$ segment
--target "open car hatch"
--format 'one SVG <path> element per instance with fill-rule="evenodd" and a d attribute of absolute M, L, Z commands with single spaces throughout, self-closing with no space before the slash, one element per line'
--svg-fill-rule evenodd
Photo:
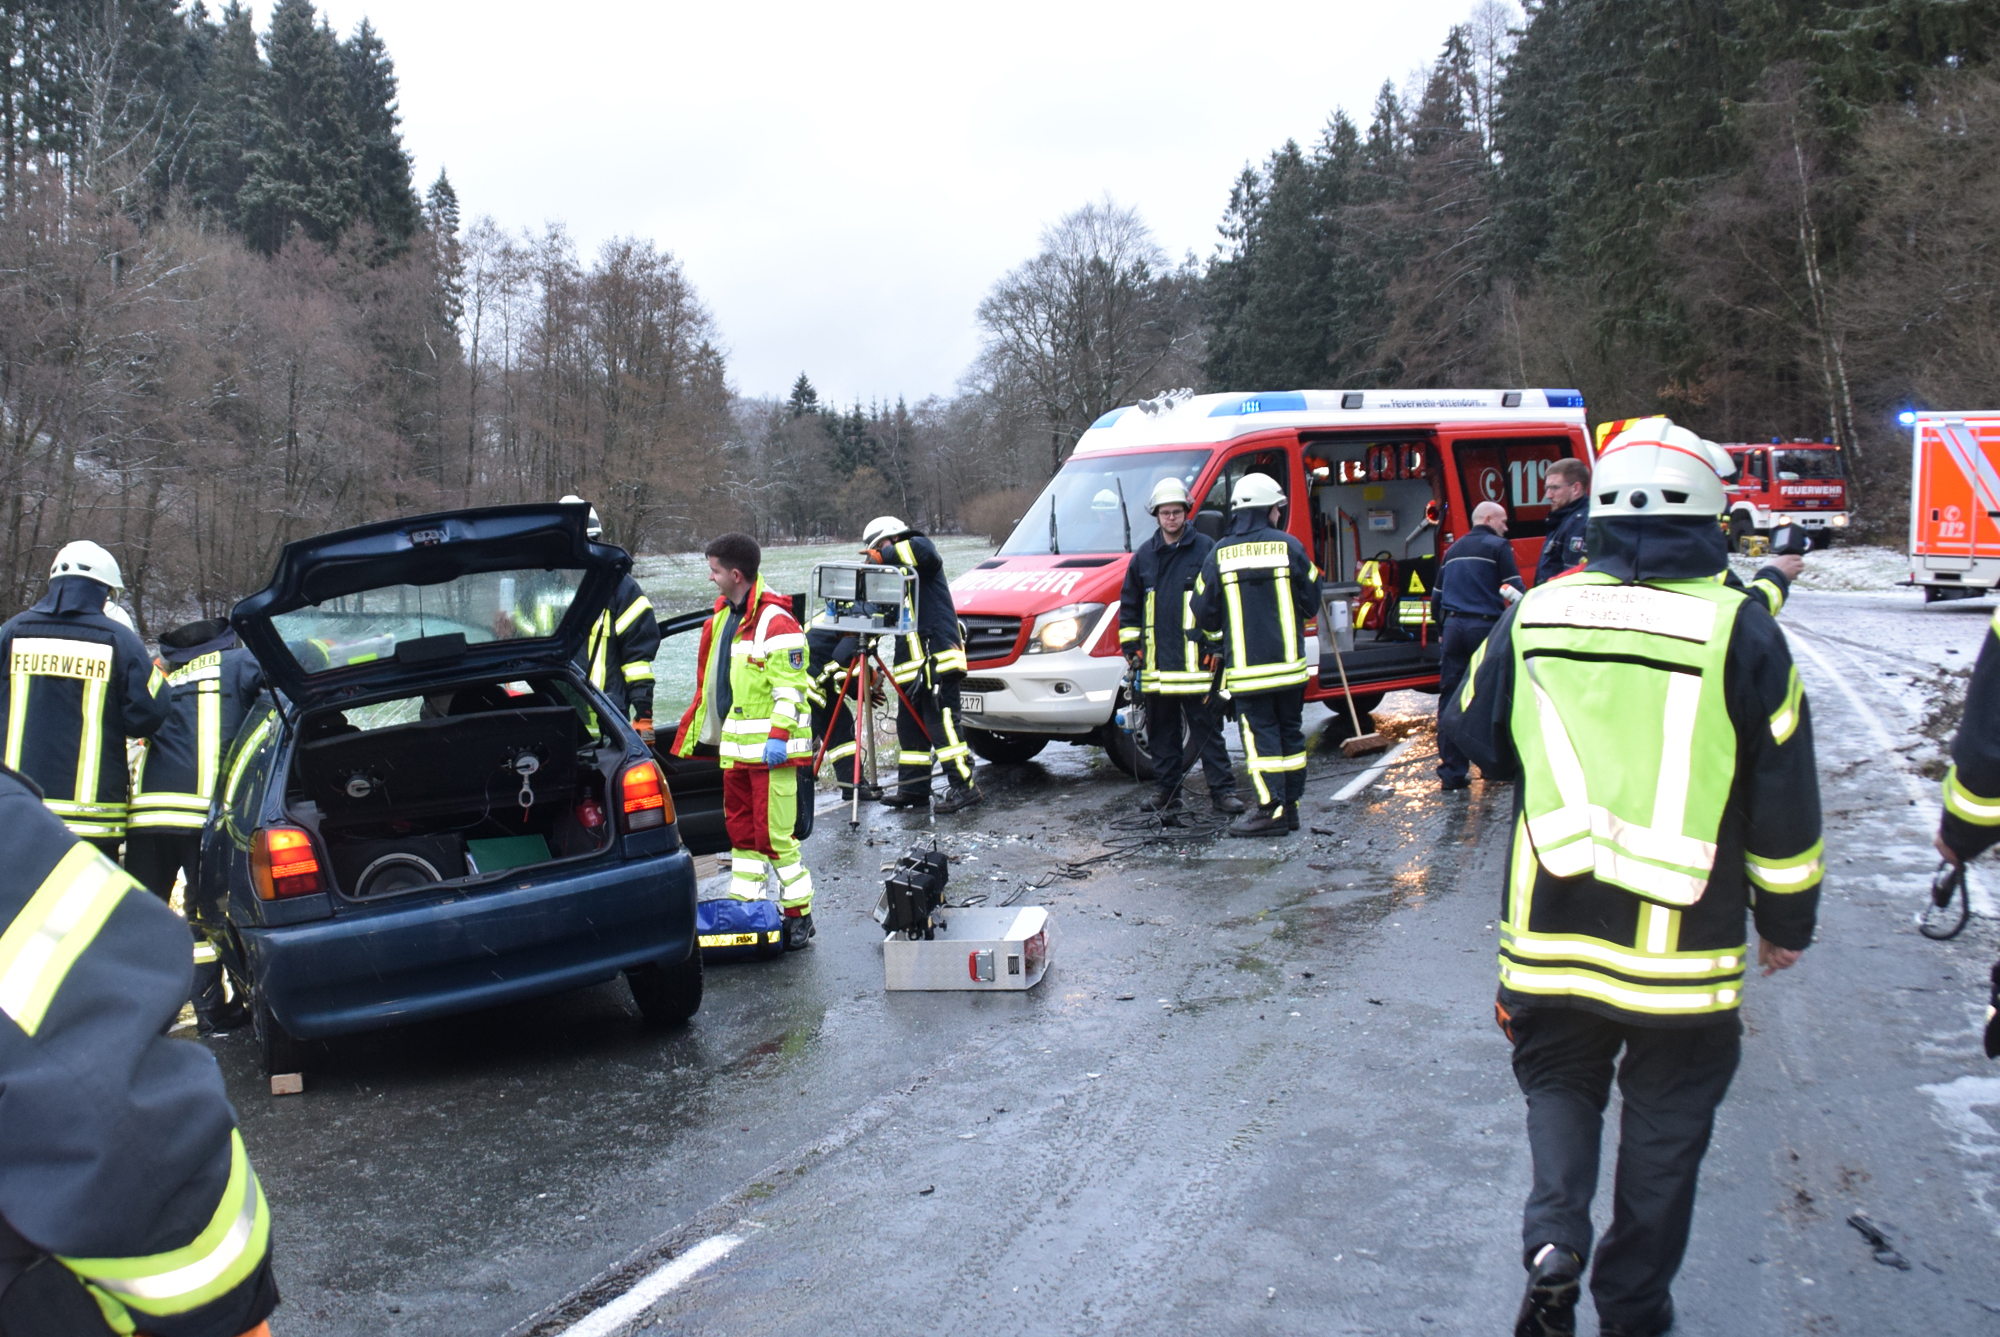
<path fill-rule="evenodd" d="M 230 621 L 274 684 L 295 706 L 306 707 L 388 689 L 420 686 L 460 673 L 510 675 L 557 670 L 581 655 L 591 622 L 607 605 L 632 562 L 626 551 L 587 539 L 584 505 L 536 504 L 472 509 L 377 523 L 287 544 L 269 585 L 235 605 Z"/>

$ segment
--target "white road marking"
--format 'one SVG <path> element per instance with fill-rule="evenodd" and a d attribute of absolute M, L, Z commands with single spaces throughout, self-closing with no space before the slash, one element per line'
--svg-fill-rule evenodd
<path fill-rule="evenodd" d="M 1346 802 L 1370 784 L 1384 772 L 1419 740 L 1413 736 L 1404 740 L 1383 756 L 1381 760 L 1357 776 L 1333 796 L 1331 802 Z"/>
<path fill-rule="evenodd" d="M 559 1337 L 609 1337 L 637 1318 L 660 1299 L 725 1257 L 743 1242 L 741 1236 L 721 1235 L 706 1239 L 646 1276 L 621 1296 L 598 1309 L 564 1331 Z"/>
<path fill-rule="evenodd" d="M 1875 711 L 1869 708 L 1844 675 L 1803 635 L 1795 634 L 1787 627 L 1787 640 L 1807 656 L 1834 684 L 1855 714 L 1873 736 L 1883 762 L 1895 773 L 1906 795 L 1924 815 L 1930 830 L 1935 830 L 1943 808 L 1935 790 L 1928 788 L 1897 761 L 1896 745 Z M 2000 909 L 1982 875 L 1977 877 L 1968 869 L 1965 884 L 1968 906 L 1974 914 L 1986 918 L 2000 916 Z"/>

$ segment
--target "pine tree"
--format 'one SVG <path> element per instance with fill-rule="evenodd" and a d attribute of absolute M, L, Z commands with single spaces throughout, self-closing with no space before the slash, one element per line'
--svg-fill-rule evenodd
<path fill-rule="evenodd" d="M 464 314 L 465 270 L 460 231 L 460 210 L 457 196 L 444 169 L 440 168 L 439 175 L 427 192 L 423 212 L 425 229 L 433 246 L 437 288 L 435 300 L 439 317 L 447 327 L 456 330 L 461 326 Z"/>
<path fill-rule="evenodd" d="M 213 33 L 189 131 L 186 177 L 189 200 L 232 223 L 239 217 L 239 197 L 247 172 L 246 155 L 255 145 L 258 122 L 257 103 L 265 72 L 250 11 L 238 0 L 229 0 Z"/>
<path fill-rule="evenodd" d="M 280 250 L 295 228 L 328 246 L 362 213 L 360 136 L 348 109 L 348 91 L 339 44 L 329 28 L 317 22 L 311 0 L 278 0 L 265 43 L 270 65 L 255 99 L 255 144 L 245 154 L 246 176 L 238 196 L 240 225 L 250 242 L 268 253 Z"/>
<path fill-rule="evenodd" d="M 787 405 L 790 416 L 794 419 L 821 413 L 818 393 L 803 370 L 796 380 L 791 390 Z"/>
<path fill-rule="evenodd" d="M 350 40 L 340 48 L 348 92 L 348 112 L 360 140 L 359 179 L 360 211 L 393 246 L 399 246 L 418 228 L 420 207 L 413 187 L 411 163 L 399 131 L 398 85 L 392 61 L 379 35 L 365 17 Z"/>

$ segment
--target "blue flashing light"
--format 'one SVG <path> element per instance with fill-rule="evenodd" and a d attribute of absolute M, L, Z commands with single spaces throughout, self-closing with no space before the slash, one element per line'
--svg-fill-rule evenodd
<path fill-rule="evenodd" d="M 1548 407 L 1561 408 L 1582 409 L 1586 407 L 1584 396 L 1576 389 L 1545 389 L 1543 393 Z"/>
<path fill-rule="evenodd" d="M 1914 411 L 1906 410 L 1898 414 L 1898 422 L 1902 425 L 1908 427 L 1914 426 L 1917 421 L 1917 415 Z"/>
<path fill-rule="evenodd" d="M 1127 407 L 1120 407 L 1103 415 L 1092 424 L 1091 430 L 1108 428 L 1114 425 L 1123 414 L 1127 411 Z"/>
<path fill-rule="evenodd" d="M 1308 406 L 1303 394 L 1299 392 L 1278 392 L 1248 395 L 1216 405 L 1208 416 L 1239 416 L 1278 412 L 1304 412 Z"/>

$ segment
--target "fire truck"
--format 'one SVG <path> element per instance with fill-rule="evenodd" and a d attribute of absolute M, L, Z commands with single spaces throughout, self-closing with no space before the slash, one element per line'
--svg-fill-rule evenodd
<path fill-rule="evenodd" d="M 1768 443 L 1723 443 L 1738 465 L 1737 476 L 1727 481 L 1731 547 L 1744 552 L 1752 536 L 1768 537 L 1775 527 L 1789 523 L 1808 530 L 1816 547 L 1826 547 L 1849 523 L 1845 467 L 1841 448 L 1828 441 L 1797 440 L 1785 441 L 1775 437 Z"/>
<path fill-rule="evenodd" d="M 1972 413 L 1914 412 L 1901 415 L 1914 434 L 1909 549 L 1911 564 L 1910 582 L 1923 588 L 1926 601 L 1988 595 L 2000 581 L 2000 470 L 1996 470 L 1996 456 L 2000 456 L 2000 412 Z"/>
<path fill-rule="evenodd" d="M 1165 396 L 1111 411 L 1094 423 L 994 556 L 956 579 L 951 588 L 965 633 L 970 672 L 961 682 L 961 721 L 972 750 L 992 762 L 1024 762 L 1054 741 L 1103 746 L 1116 767 L 1150 779 L 1150 763 L 1116 719 L 1129 693 L 1118 641 L 1118 605 L 1129 555 L 1156 530 L 1144 504 L 1157 481 L 1177 477 L 1197 500 L 1194 527 L 1216 538 L 1223 532 L 1231 488 L 1248 472 L 1264 473 L 1279 483 L 1290 500 L 1287 523 L 1327 577 L 1322 615 L 1302 631 L 1303 650 L 1318 667 L 1307 697 L 1346 711 L 1334 649 L 1342 654 L 1357 709 L 1366 713 L 1393 690 L 1437 691 L 1439 652 L 1432 602 L 1440 554 L 1469 528 L 1470 509 L 1483 500 L 1502 503 L 1523 575 L 1531 578 L 1549 523 L 1542 478 L 1559 458 L 1590 458 L 1583 397 L 1573 389 L 1528 390 L 1329 390 Z"/>

